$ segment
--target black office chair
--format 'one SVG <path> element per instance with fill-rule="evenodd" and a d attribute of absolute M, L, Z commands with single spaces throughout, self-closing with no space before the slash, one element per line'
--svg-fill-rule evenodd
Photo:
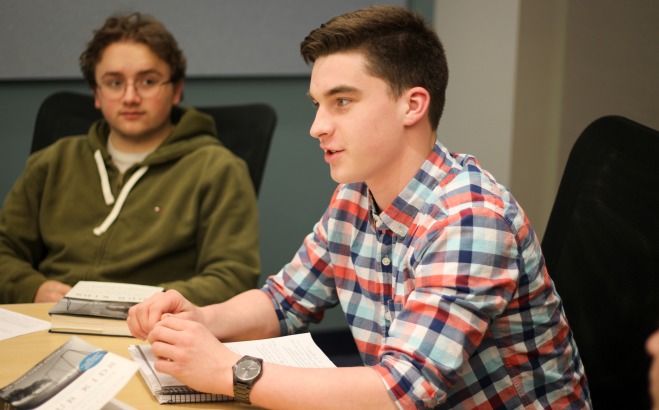
<path fill-rule="evenodd" d="M 257 195 L 260 188 L 267 158 L 277 119 L 275 110 L 267 104 L 256 103 L 233 106 L 217 106 L 195 107 L 200 111 L 210 114 L 215 120 L 219 140 L 230 150 L 246 161 Z M 85 94 L 65 91 L 52 94 L 43 101 L 38 111 L 32 142 L 31 152 L 44 148 L 61 137 L 87 133 L 92 123 L 103 116 L 94 106 L 93 96 Z"/>
<path fill-rule="evenodd" d="M 596 120 L 582 132 L 571 151 L 557 194 L 542 243 L 547 268 L 563 301 L 566 314 L 583 360 L 591 391 L 594 409 L 650 409 L 648 386 L 649 358 L 644 349 L 645 340 L 659 326 L 659 172 L 655 162 L 659 155 L 659 132 L 620 116 L 608 116 Z"/>
<path fill-rule="evenodd" d="M 312 329 L 310 333 L 314 341 L 335 365 L 339 367 L 363 366 L 364 365 L 351 332 L 347 326 L 334 329 Z"/>

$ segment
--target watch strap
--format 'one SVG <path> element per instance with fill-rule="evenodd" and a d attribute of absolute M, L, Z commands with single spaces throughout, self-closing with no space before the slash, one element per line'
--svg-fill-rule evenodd
<path fill-rule="evenodd" d="M 251 404 L 250 399 L 249 401 L 251 389 L 252 386 L 238 381 L 234 382 L 234 383 L 234 400 L 238 402 L 247 404 Z"/>
<path fill-rule="evenodd" d="M 234 366 L 234 380 L 233 384 L 234 396 L 234 400 L 241 403 L 247 404 L 251 404 L 250 400 L 249 400 L 252 387 L 256 381 L 260 378 L 263 372 L 263 359 L 247 355 L 239 359 Z M 235 372 L 236 367 L 242 362 L 248 360 L 257 361 L 260 365 L 260 372 L 256 377 L 249 381 L 243 381 L 236 377 Z"/>

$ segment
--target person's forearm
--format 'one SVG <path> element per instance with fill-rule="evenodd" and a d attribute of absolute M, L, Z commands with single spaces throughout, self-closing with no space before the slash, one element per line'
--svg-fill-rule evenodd
<path fill-rule="evenodd" d="M 0 276 L 0 303 L 32 303 L 39 288 L 47 279 L 39 272 L 31 268 L 27 262 L 19 260 L 2 252 L 0 258 L 4 259 L 0 263 L 0 272 L 3 272 Z"/>
<path fill-rule="evenodd" d="M 36 303 L 57 302 L 63 298 L 71 290 L 71 286 L 58 281 L 52 280 L 47 280 L 41 285 L 37 291 L 34 301 Z"/>
<path fill-rule="evenodd" d="M 278 320 L 271 301 L 262 291 L 254 289 L 240 294 L 225 302 L 201 308 L 204 318 L 204 324 L 219 340 L 224 342 L 259 339 L 280 336 L 280 329 Z"/>
<path fill-rule="evenodd" d="M 333 409 L 337 408 L 374 409 L 395 409 L 396 407 L 389 395 L 381 378 L 373 368 L 367 367 L 334 368 L 326 369 L 310 369 L 296 368 L 265 363 L 262 377 L 254 386 L 250 395 L 250 401 L 255 405 L 270 409 Z"/>

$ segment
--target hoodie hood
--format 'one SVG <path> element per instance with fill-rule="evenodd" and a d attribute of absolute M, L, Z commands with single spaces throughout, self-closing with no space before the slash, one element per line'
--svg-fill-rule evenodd
<path fill-rule="evenodd" d="M 142 161 L 141 165 L 154 165 L 177 159 L 202 146 L 213 145 L 222 145 L 218 139 L 214 119 L 209 115 L 192 108 L 173 107 L 171 116 L 174 127 L 171 133 L 163 143 L 151 154 Z M 104 161 L 109 163 L 111 159 L 106 147 L 110 131 L 109 124 L 104 120 L 99 120 L 92 125 L 89 132 L 89 142 L 93 152 L 100 150 Z"/>
<path fill-rule="evenodd" d="M 110 130 L 109 124 L 104 120 L 99 120 L 92 125 L 89 132 L 89 142 L 93 152 L 98 171 L 103 194 L 106 205 L 114 205 L 105 220 L 97 227 L 93 231 L 96 236 L 102 235 L 114 222 L 120 213 L 126 199 L 132 189 L 147 172 L 150 166 L 164 163 L 178 159 L 201 147 L 212 145 L 221 145 L 217 137 L 214 119 L 209 115 L 198 111 L 193 108 L 184 108 L 174 107 L 172 111 L 172 121 L 174 125 L 172 132 L 160 146 L 140 163 L 135 166 L 139 167 L 131 173 L 134 167 L 127 172 L 128 179 L 123 186 L 116 200 L 112 193 L 107 168 L 111 162 L 111 157 L 106 148 Z"/>

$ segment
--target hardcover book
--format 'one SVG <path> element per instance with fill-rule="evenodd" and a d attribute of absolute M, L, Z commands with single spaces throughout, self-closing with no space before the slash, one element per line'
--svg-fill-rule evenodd
<path fill-rule="evenodd" d="M 131 336 L 126 320 L 129 308 L 164 289 L 159 287 L 132 284 L 104 282 L 80 281 L 68 292 L 66 296 L 53 306 L 49 312 L 51 320 L 51 332 L 125 336 Z"/>

